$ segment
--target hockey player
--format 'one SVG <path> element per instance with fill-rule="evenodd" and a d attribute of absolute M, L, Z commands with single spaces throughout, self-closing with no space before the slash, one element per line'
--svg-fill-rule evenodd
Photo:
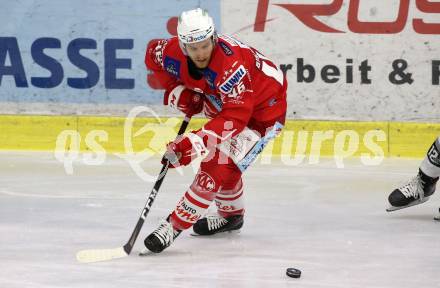
<path fill-rule="evenodd" d="M 388 200 L 391 205 L 387 210 L 388 212 L 412 206 L 426 202 L 435 191 L 437 182 L 440 175 L 440 136 L 434 142 L 428 151 L 426 156 L 421 164 L 417 175 L 404 185 L 396 189 L 389 195 Z"/>
<path fill-rule="evenodd" d="M 168 144 L 164 159 L 169 159 L 170 168 L 188 165 L 195 157 L 205 156 L 193 182 L 167 218 L 144 241 L 145 245 L 150 251 L 158 253 L 169 247 L 182 230 L 192 227 L 194 232 L 201 235 L 210 235 L 221 232 L 241 229 L 243 223 L 244 207 L 242 174 L 270 140 L 279 134 L 284 124 L 286 111 L 286 95 L 287 83 L 283 74 L 274 63 L 253 48 L 225 35 L 217 35 L 213 21 L 206 11 L 199 8 L 181 13 L 177 28 L 178 36 L 167 40 L 159 40 L 149 44 L 146 52 L 145 63 L 165 89 L 164 104 L 176 108 L 186 114 L 193 115 L 202 112 L 211 120 L 200 129 L 189 133 Z M 204 217 L 209 206 L 214 200 L 219 215 Z"/>

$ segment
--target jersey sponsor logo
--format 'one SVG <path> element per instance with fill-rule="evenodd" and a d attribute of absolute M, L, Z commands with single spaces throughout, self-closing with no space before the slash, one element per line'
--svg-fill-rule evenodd
<path fill-rule="evenodd" d="M 181 206 L 182 208 L 190 213 L 195 214 L 197 213 L 197 210 L 191 207 L 189 204 L 185 203 L 185 202 L 184 200 L 181 204 Z"/>
<path fill-rule="evenodd" d="M 196 222 L 201 216 L 200 212 L 199 214 L 196 208 L 191 207 L 191 203 L 187 203 L 190 201 L 183 197 L 179 202 L 175 210 L 175 213 L 183 220 L 192 223 Z"/>
<path fill-rule="evenodd" d="M 238 210 L 234 205 L 228 205 L 224 204 L 221 202 L 217 200 L 215 200 L 215 203 L 218 209 L 218 210 L 222 211 L 227 212 Z"/>
<path fill-rule="evenodd" d="M 208 68 L 206 68 L 203 73 L 206 81 L 210 87 L 211 89 L 215 90 L 215 80 L 217 76 L 217 73 L 212 70 Z"/>
<path fill-rule="evenodd" d="M 180 61 L 177 60 L 170 57 L 166 56 L 164 62 L 164 69 L 169 73 L 174 76 L 178 78 L 180 78 Z"/>
<path fill-rule="evenodd" d="M 238 156 L 241 154 L 244 149 L 244 143 L 243 139 L 238 138 L 240 137 L 234 137 L 236 138 L 231 138 L 230 145 L 230 151 L 232 155 L 237 157 Z"/>
<path fill-rule="evenodd" d="M 219 44 L 219 45 L 222 49 L 224 53 L 228 56 L 234 55 L 233 54 L 233 52 L 231 48 L 226 44 L 222 42 L 217 43 Z"/>
<path fill-rule="evenodd" d="M 219 88 L 223 93 L 227 94 L 231 92 L 234 86 L 241 82 L 241 78 L 242 80 L 246 73 L 245 67 L 244 69 L 243 65 L 240 65 L 224 83 L 219 86 Z"/>
<path fill-rule="evenodd" d="M 198 189 L 200 189 L 200 191 L 213 191 L 216 186 L 215 182 L 210 175 L 205 172 L 201 172 L 197 177 L 196 180 L 196 184 Z"/>
<path fill-rule="evenodd" d="M 229 99 L 241 100 L 242 93 L 246 92 L 246 88 L 243 82 L 241 80 L 238 84 L 233 87 L 231 91 L 227 96 L 228 100 Z"/>

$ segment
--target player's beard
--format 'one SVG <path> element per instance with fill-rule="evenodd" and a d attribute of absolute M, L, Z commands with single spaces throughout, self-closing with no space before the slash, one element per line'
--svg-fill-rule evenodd
<path fill-rule="evenodd" d="M 205 58 L 207 59 L 193 60 L 193 61 L 195 64 L 197 68 L 202 69 L 206 68 L 208 66 L 210 58 L 209 60 L 209 58 Z M 203 61 L 200 61 L 201 60 Z"/>

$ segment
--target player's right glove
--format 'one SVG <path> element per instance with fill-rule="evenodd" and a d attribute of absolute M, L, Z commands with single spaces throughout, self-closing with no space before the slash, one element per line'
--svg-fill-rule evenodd
<path fill-rule="evenodd" d="M 165 91 L 164 100 L 164 104 L 182 112 L 187 116 L 191 116 L 197 114 L 201 112 L 203 108 L 203 94 L 195 92 L 187 88 L 183 85 L 179 85 L 171 89 Z"/>
<path fill-rule="evenodd" d="M 175 141 L 171 142 L 167 145 L 167 149 L 164 156 L 162 160 L 162 164 L 166 164 L 167 161 L 169 161 L 169 168 L 175 168 L 181 166 L 185 166 L 191 163 L 191 161 L 199 156 L 204 155 L 207 151 L 206 147 L 203 141 L 203 139 L 196 134 L 191 132 L 184 136 L 178 137 Z"/>

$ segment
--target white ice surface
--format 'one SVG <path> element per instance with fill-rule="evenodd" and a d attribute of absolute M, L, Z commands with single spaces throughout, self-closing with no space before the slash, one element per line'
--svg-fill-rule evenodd
<path fill-rule="evenodd" d="M 332 159 L 325 159 L 316 165 L 286 166 L 279 162 L 270 166 L 258 164 L 250 168 L 245 177 L 247 209 L 244 226 L 240 234 L 233 233 L 209 237 L 192 237 L 187 230 L 164 253 L 143 257 L 136 256 L 143 247 L 143 238 L 156 227 L 158 220 L 168 214 L 191 181 L 194 173 L 186 168 L 184 177 L 173 171 L 168 174 L 149 215 L 132 253 L 129 257 L 101 263 L 83 264 L 76 262 L 75 255 L 78 250 L 93 248 L 114 248 L 122 245 L 128 240 L 153 184 L 141 181 L 123 160 L 110 158 L 101 166 L 89 166 L 75 162 L 73 175 L 66 175 L 63 166 L 49 153 L 1 152 L 0 157 L 0 288 L 81 287 L 109 288 L 114 287 L 220 287 L 230 288 L 251 287 L 318 287 L 362 288 L 397 287 L 401 288 L 440 287 L 440 223 L 432 219 L 440 204 L 436 193 L 426 204 L 386 214 L 388 193 L 416 173 L 420 160 L 387 159 L 379 166 L 364 166 L 356 159 L 351 160 L 344 169 L 337 169 Z M 145 162 L 143 167 L 153 175 L 161 169 L 156 158 Z M 289 278 L 284 274 L 287 267 L 302 269 L 302 277 L 298 279 Z"/>

